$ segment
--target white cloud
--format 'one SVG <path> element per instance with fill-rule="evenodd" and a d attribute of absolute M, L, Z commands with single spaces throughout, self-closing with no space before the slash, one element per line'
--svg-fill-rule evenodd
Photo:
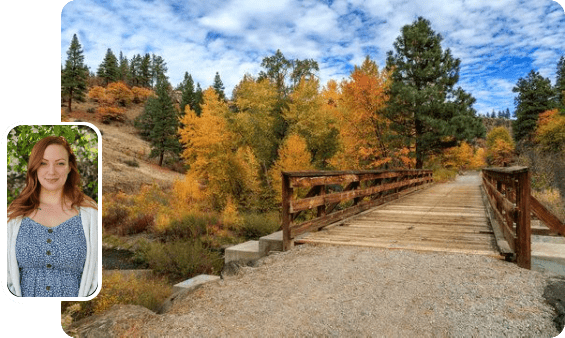
<path fill-rule="evenodd" d="M 240 1 L 188 1 L 180 3 L 164 0 L 146 1 L 128 0 L 114 1 L 104 6 L 93 0 L 74 0 L 65 7 L 62 14 L 61 47 L 63 62 L 72 34 L 78 33 L 84 48 L 87 63 L 95 70 L 109 47 L 117 54 L 122 50 L 129 58 L 138 53 L 144 53 L 147 45 L 167 61 L 171 82 L 175 85 L 180 82 L 186 70 L 204 87 L 211 84 L 216 70 L 220 73 L 228 95 L 245 73 L 256 74 L 260 69 L 261 59 L 280 49 L 288 59 L 315 58 L 320 64 L 320 77 L 323 83 L 331 78 L 340 79 L 348 76 L 347 71 L 351 66 L 361 64 L 368 50 L 379 66 L 384 66 L 387 51 L 391 50 L 403 26 L 411 23 L 420 15 L 431 21 L 432 29 L 444 37 L 442 47 L 451 49 L 454 56 L 461 59 L 461 81 L 464 88 L 478 99 L 477 107 L 493 107 L 497 110 L 512 108 L 513 94 L 510 86 L 531 70 L 504 64 L 500 60 L 516 57 L 531 57 L 530 68 L 537 68 L 544 76 L 554 77 L 556 60 L 565 53 L 565 14 L 558 4 L 550 0 L 521 2 L 517 0 L 491 1 L 445 1 L 441 0 L 415 1 L 369 0 L 334 1 L 329 5 L 321 1 L 303 1 L 291 0 L 269 1 L 254 0 Z M 522 73 L 510 74 L 508 69 L 515 69 Z M 217 35 L 214 40 L 207 39 L 210 33 Z M 335 61 L 321 62 L 328 58 Z"/>

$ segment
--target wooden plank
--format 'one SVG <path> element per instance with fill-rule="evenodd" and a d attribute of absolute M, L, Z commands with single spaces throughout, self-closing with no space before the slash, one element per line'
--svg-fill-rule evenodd
<path fill-rule="evenodd" d="M 295 213 L 299 211 L 312 209 L 321 205 L 335 203 L 375 194 L 376 193 L 390 190 L 401 187 L 407 186 L 411 184 L 423 182 L 423 178 L 409 180 L 398 182 L 384 184 L 368 188 L 330 194 L 302 199 L 300 200 L 294 200 L 290 202 L 290 212 Z"/>
<path fill-rule="evenodd" d="M 517 173 L 516 175 L 518 180 L 516 190 L 516 203 L 519 211 L 516 224 L 516 255 L 517 265 L 523 268 L 531 269 L 531 239 L 530 216 L 530 176 L 528 171 Z"/>
<path fill-rule="evenodd" d="M 555 232 L 560 235 L 565 236 L 565 224 L 548 210 L 534 197 L 530 195 L 530 202 L 531 210 L 550 230 Z"/>
<path fill-rule="evenodd" d="M 283 240 L 283 251 L 286 251 L 290 249 L 292 245 L 292 241 L 290 233 L 290 229 L 292 221 L 292 216 L 289 212 L 290 208 L 290 200 L 293 194 L 293 190 L 290 186 L 290 181 L 289 176 L 282 173 L 282 218 Z"/>

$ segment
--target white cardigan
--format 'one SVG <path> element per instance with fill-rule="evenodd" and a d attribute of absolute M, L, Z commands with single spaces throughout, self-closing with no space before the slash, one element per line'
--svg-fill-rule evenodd
<path fill-rule="evenodd" d="M 79 208 L 85 236 L 87 245 L 86 259 L 79 288 L 78 297 L 86 297 L 94 293 L 98 286 L 98 210 L 88 207 L 81 207 Z M 21 297 L 20 280 L 19 268 L 16 257 L 16 241 L 18 233 L 23 217 L 20 216 L 8 222 L 7 245 L 8 250 L 7 257 L 7 282 L 10 292 L 15 295 Z"/>

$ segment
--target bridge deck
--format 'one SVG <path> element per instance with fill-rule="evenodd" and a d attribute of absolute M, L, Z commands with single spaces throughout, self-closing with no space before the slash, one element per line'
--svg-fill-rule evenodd
<path fill-rule="evenodd" d="M 455 182 L 435 185 L 428 189 L 415 193 L 362 213 L 356 216 L 316 232 L 309 233 L 294 242 L 298 243 L 315 243 L 366 246 L 396 249 L 465 253 L 500 256 L 492 230 L 488 223 L 480 191 L 481 180 L 478 174 L 469 174 L 458 178 Z"/>

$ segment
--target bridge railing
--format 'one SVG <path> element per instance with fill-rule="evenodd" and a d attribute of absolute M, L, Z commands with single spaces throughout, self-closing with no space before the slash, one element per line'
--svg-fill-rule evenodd
<path fill-rule="evenodd" d="M 493 210 L 494 216 L 500 228 L 502 235 L 508 244 L 510 251 L 516 255 L 516 261 L 518 266 L 529 269 L 531 268 L 531 237 L 530 214 L 531 205 L 530 192 L 530 174 L 527 167 L 510 167 L 506 168 L 490 168 L 482 170 L 483 182 L 487 197 Z M 498 228 L 493 227 L 495 234 L 498 232 Z"/>
<path fill-rule="evenodd" d="M 307 232 L 317 230 L 373 207 L 398 198 L 408 193 L 425 187 L 433 181 L 432 170 L 394 170 L 390 171 L 378 170 L 371 171 L 314 171 L 282 172 L 282 210 L 283 250 L 288 250 L 296 237 Z"/>

